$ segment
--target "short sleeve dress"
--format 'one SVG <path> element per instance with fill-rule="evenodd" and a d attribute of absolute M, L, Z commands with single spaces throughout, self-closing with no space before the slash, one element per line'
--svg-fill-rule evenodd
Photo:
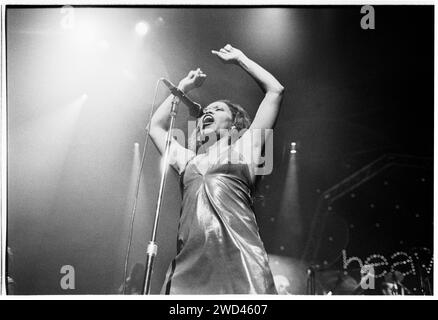
<path fill-rule="evenodd" d="M 165 294 L 277 294 L 265 249 L 260 237 L 252 202 L 251 194 L 254 187 L 250 176 L 249 167 L 240 154 L 233 154 L 240 160 L 231 162 L 231 153 L 238 152 L 229 147 L 226 152 L 219 155 L 218 160 L 213 162 L 204 154 L 194 156 L 188 161 L 184 170 L 181 174 L 182 204 L 177 239 L 177 254 L 169 266 L 161 292 Z"/>

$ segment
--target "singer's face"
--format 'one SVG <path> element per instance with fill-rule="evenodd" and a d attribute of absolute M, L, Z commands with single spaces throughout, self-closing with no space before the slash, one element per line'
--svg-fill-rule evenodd
<path fill-rule="evenodd" d="M 205 135 L 210 134 L 214 132 L 218 133 L 222 129 L 230 129 L 233 121 L 233 116 L 231 111 L 227 104 L 223 102 L 218 101 L 212 103 L 205 108 L 202 116 L 198 120 L 198 124 L 200 127 L 200 134 Z"/>

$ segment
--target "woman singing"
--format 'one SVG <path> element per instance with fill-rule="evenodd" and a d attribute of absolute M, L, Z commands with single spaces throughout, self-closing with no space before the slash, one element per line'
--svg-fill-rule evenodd
<path fill-rule="evenodd" d="M 277 294 L 268 262 L 268 258 L 259 234 L 252 203 L 252 196 L 258 165 L 266 137 L 258 129 L 273 129 L 280 107 L 284 88 L 270 73 L 249 58 L 241 51 L 228 44 L 218 51 L 212 51 L 222 62 L 239 66 L 258 83 L 265 95 L 251 124 L 248 114 L 242 107 L 226 100 L 220 100 L 212 103 L 205 108 L 202 116 L 197 119 L 197 127 L 194 134 L 198 146 L 192 150 L 186 149 L 174 139 L 171 145 L 171 163 L 181 176 L 182 204 L 177 239 L 177 254 L 168 269 L 162 293 L 171 294 Z M 159 107 L 151 120 L 150 135 L 162 155 L 165 148 L 165 137 L 169 127 L 171 102 L 173 97 L 171 94 Z M 198 67 L 179 82 L 179 89 L 186 93 L 202 85 L 206 76 Z M 223 132 L 240 131 L 239 138 L 232 141 L 229 134 Z M 210 137 L 208 146 L 203 145 L 206 136 Z M 196 151 L 203 148 L 203 154 Z M 218 139 L 210 139 L 213 134 Z"/>

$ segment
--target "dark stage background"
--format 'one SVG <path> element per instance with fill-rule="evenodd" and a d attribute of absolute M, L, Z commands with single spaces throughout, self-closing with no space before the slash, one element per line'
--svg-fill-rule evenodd
<path fill-rule="evenodd" d="M 262 96 L 257 85 L 237 67 L 222 64 L 209 53 L 229 43 L 240 49 L 275 75 L 287 89 L 274 135 L 274 169 L 271 175 L 263 177 L 258 187 L 256 211 L 262 238 L 272 259 L 274 274 L 284 274 L 290 281 L 290 293 L 305 293 L 305 269 L 313 263 L 333 272 L 319 277 L 320 291 L 336 291 L 333 284 L 343 269 L 342 250 L 363 260 L 372 254 L 382 255 L 389 260 L 382 273 L 405 256 L 390 257 L 399 251 L 411 256 L 420 250 L 422 260 L 429 261 L 433 234 L 433 170 L 434 6 L 375 6 L 376 30 L 362 30 L 360 6 L 346 7 L 252 8 L 75 8 L 75 25 L 64 24 L 61 8 L 7 8 L 8 179 L 8 245 L 12 251 L 8 271 L 15 281 L 15 294 L 98 294 L 117 293 L 123 281 L 123 269 L 136 174 L 139 164 L 144 132 L 156 81 L 163 76 L 176 83 L 191 69 L 201 67 L 208 76 L 204 86 L 189 96 L 204 105 L 217 99 L 227 98 L 243 105 L 253 117 Z M 146 246 L 149 239 L 159 181 L 159 155 L 150 142 L 141 188 L 129 269 L 136 263 L 144 263 Z M 168 266 L 176 251 L 176 234 L 180 200 L 177 174 L 171 172 L 167 185 L 158 236 L 159 252 L 154 271 L 152 293 L 159 293 Z M 75 267 L 76 285 L 75 290 L 63 290 L 60 285 L 62 265 Z M 418 293 L 418 273 L 409 274 L 405 264 L 394 268 L 405 272 L 407 284 Z M 188 111 L 181 106 L 176 127 L 187 129 Z M 147 33 L 142 37 L 133 30 L 139 20 L 145 20 Z M 355 262 L 346 267 L 357 281 Z M 297 153 L 290 154 L 290 142 L 297 142 Z M 368 171 L 357 172 L 375 161 L 380 161 Z M 166 97 L 167 91 L 160 86 L 159 101 Z"/>

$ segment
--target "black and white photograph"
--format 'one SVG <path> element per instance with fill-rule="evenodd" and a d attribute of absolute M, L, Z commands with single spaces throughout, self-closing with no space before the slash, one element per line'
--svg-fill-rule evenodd
<path fill-rule="evenodd" d="M 434 113 L 435 6 L 405 3 L 401 5 L 115 5 L 4 5 L 2 49 L 2 117 L 2 145 L 3 260 L 3 285 L 8 296 L 139 295 L 207 297 L 229 297 L 233 295 L 297 297 L 364 296 L 434 296 Z"/>

